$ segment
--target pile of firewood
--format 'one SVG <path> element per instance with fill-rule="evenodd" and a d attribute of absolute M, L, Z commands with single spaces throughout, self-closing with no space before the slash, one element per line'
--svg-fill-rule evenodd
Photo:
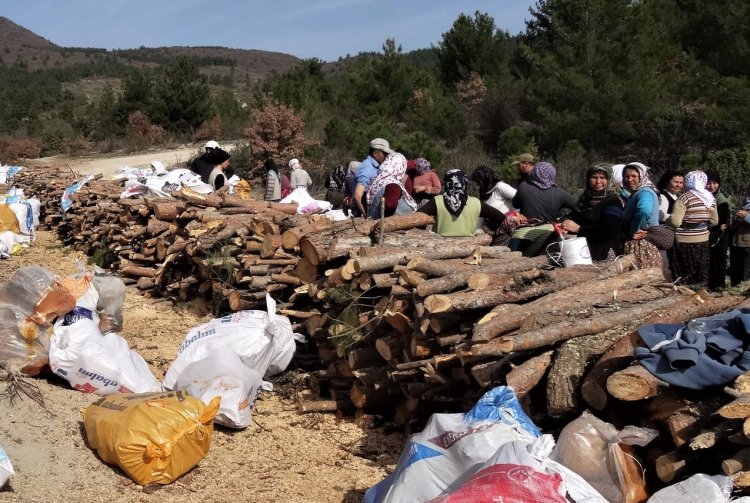
<path fill-rule="evenodd" d="M 670 388 L 633 362 L 633 348 L 639 344 L 637 327 L 650 323 L 681 323 L 726 311 L 746 300 L 740 296 L 706 294 L 664 282 L 658 269 L 634 270 L 630 256 L 605 266 L 550 267 L 546 257 L 526 258 L 503 247 L 492 247 L 489 235 L 448 240 L 426 230 L 434 219 L 421 213 L 376 221 L 355 219 L 335 223 L 320 215 L 297 215 L 297 205 L 267 203 L 225 194 L 200 195 L 183 188 L 172 199 L 146 198 L 119 199 L 123 182 L 92 180 L 73 196 L 74 203 L 63 218 L 59 209 L 60 195 L 76 179 L 51 169 L 22 173 L 16 183 L 43 200 L 43 222 L 58 231 L 63 242 L 97 257 L 149 297 L 179 300 L 206 299 L 217 311 L 262 308 L 266 292 L 279 300 L 280 313 L 292 318 L 295 328 L 312 336 L 317 368 L 302 375 L 309 386 L 298 398 L 300 412 L 334 411 L 354 415 L 365 424 L 382 417 L 408 430 L 420 427 L 432 412 L 466 410 L 487 388 L 501 383 L 512 386 L 535 422 L 553 431 L 588 407 L 619 427 L 629 424 L 653 425 L 666 432 L 646 456 L 664 484 L 716 463 L 742 487 L 750 486 L 750 378 L 740 379 L 725 394 L 703 394 Z"/>

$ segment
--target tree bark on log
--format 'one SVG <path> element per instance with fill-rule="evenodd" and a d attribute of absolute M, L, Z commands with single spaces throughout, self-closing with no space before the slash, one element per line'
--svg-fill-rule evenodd
<path fill-rule="evenodd" d="M 614 334 L 606 332 L 571 339 L 563 343 L 557 351 L 546 381 L 546 394 L 547 412 L 551 417 L 560 418 L 567 417 L 580 412 L 582 408 L 580 396 L 580 385 L 587 368 L 593 361 L 612 345 L 613 340 L 620 336 L 619 333 Z"/>
<path fill-rule="evenodd" d="M 597 279 L 569 286 L 556 292 L 552 292 L 536 300 L 522 305 L 510 304 L 499 305 L 478 321 L 474 329 L 472 337 L 473 342 L 489 341 L 502 334 L 519 328 L 528 315 L 538 312 L 545 312 L 552 309 L 563 310 L 569 310 L 609 301 L 616 297 L 616 291 L 628 288 L 634 288 L 648 284 L 654 284 L 663 280 L 662 272 L 657 268 L 630 271 L 607 279 Z"/>
<path fill-rule="evenodd" d="M 513 367 L 513 368 L 507 375 L 505 379 L 507 385 L 513 387 L 519 400 L 525 396 L 539 383 L 546 373 L 551 363 L 554 352 L 550 350 L 533 357 L 529 358 L 522 363 Z"/>
<path fill-rule="evenodd" d="M 686 300 L 684 296 L 675 295 L 653 301 L 643 305 L 639 305 L 623 308 L 614 313 L 608 313 L 581 320 L 572 320 L 545 327 L 539 330 L 533 330 L 514 335 L 501 336 L 485 344 L 476 345 L 472 347 L 472 352 L 477 355 L 502 355 L 514 351 L 523 351 L 547 346 L 580 336 L 600 333 L 631 321 L 646 318 L 648 314 L 656 310 L 672 306 Z"/>

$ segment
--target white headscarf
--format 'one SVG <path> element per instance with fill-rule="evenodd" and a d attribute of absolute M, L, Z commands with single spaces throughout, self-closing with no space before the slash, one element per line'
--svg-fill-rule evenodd
<path fill-rule="evenodd" d="M 388 155 L 378 169 L 378 173 L 373 179 L 367 191 L 367 199 L 368 205 L 371 204 L 376 194 L 387 185 L 391 184 L 395 184 L 399 185 L 402 191 L 402 196 L 408 205 L 416 212 L 417 205 L 413 198 L 407 192 L 403 184 L 406 171 L 406 158 L 401 154 L 396 152 Z"/>
<path fill-rule="evenodd" d="M 289 161 L 289 167 L 293 170 L 295 170 L 301 168 L 301 165 L 299 160 L 295 158 L 294 158 Z"/>
<path fill-rule="evenodd" d="M 613 164 L 612 167 L 612 181 L 615 185 L 616 189 L 622 186 L 623 179 L 622 176 L 623 169 L 625 166 L 625 164 Z"/>
<path fill-rule="evenodd" d="M 714 196 L 706 187 L 708 180 L 707 176 L 705 172 L 696 170 L 697 171 L 691 171 L 686 174 L 684 180 L 686 189 L 701 199 L 704 204 L 707 208 L 711 208 L 715 202 Z"/>

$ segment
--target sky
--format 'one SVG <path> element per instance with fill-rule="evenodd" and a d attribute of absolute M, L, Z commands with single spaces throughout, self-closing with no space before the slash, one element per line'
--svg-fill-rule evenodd
<path fill-rule="evenodd" d="M 531 0 L 268 0 L 0 0 L 0 15 L 5 17 L 60 46 L 117 49 L 169 46 L 220 46 L 243 49 L 257 49 L 286 53 L 302 58 L 317 58 L 328 61 L 367 51 L 381 52 L 384 41 L 392 37 L 404 52 L 438 45 L 443 33 L 447 32 L 460 13 L 471 15 L 477 10 L 493 17 L 497 27 L 514 35 L 525 30 L 525 19 L 529 17 L 529 8 L 536 3 Z"/>

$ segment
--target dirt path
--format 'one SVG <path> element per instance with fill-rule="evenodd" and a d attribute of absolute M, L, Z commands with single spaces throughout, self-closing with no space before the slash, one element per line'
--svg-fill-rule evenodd
<path fill-rule="evenodd" d="M 11 400 L 2 394 L 6 384 L 0 383 L 0 440 L 16 469 L 16 477 L 0 493 L 0 502 L 33 502 L 46 503 L 62 501 L 115 502 L 285 502 L 358 502 L 366 488 L 381 480 L 394 465 L 405 441 L 402 435 L 384 435 L 377 430 L 363 431 L 349 421 L 338 421 L 331 415 L 298 415 L 293 401 L 288 398 L 299 385 L 293 384 L 294 371 L 289 371 L 278 381 L 274 393 L 262 393 L 255 407 L 251 426 L 241 431 L 216 428 L 208 456 L 194 469 L 168 486 L 142 487 L 135 484 L 117 468 L 104 464 L 87 445 L 79 410 L 96 400 L 96 396 L 72 390 L 66 382 L 52 375 L 32 380 L 44 398 L 46 409 L 27 398 Z M 186 307 L 160 307 L 129 289 L 124 308 L 125 327 L 121 335 L 145 358 L 157 378 L 161 379 L 189 328 L 209 319 Z M 76 260 L 86 260 L 79 253 L 63 248 L 52 233 L 41 231 L 37 242 L 24 254 L 0 263 L 0 283 L 5 281 L 20 267 L 38 263 L 61 276 L 77 272 Z"/>
<path fill-rule="evenodd" d="M 83 175 L 88 174 L 103 174 L 105 178 L 109 178 L 123 166 L 142 168 L 148 167 L 152 161 L 159 160 L 166 166 L 184 165 L 199 154 L 202 144 L 162 150 L 147 153 L 127 154 L 118 154 L 110 156 L 80 157 L 72 157 L 63 155 L 43 158 L 33 160 L 30 164 L 39 165 L 45 165 L 61 163 L 68 163 L 75 172 Z M 235 145 L 231 142 L 221 146 L 229 151 L 233 150 Z"/>

